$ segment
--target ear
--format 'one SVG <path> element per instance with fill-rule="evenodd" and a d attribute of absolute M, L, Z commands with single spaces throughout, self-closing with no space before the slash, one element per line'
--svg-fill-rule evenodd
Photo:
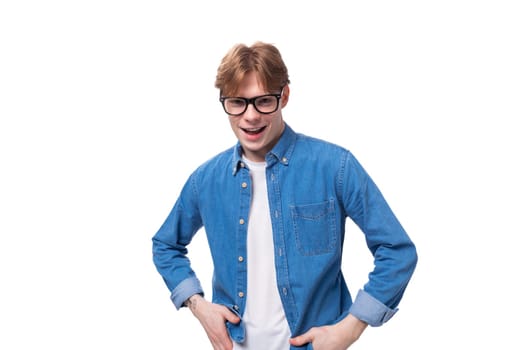
<path fill-rule="evenodd" d="M 290 91 L 289 85 L 288 84 L 283 87 L 283 88 L 281 100 L 281 108 L 284 108 L 287 104 L 289 99 Z"/>

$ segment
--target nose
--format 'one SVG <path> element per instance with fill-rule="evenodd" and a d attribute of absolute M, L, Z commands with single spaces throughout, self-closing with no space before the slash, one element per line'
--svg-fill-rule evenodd
<path fill-rule="evenodd" d="M 243 115 L 243 118 L 246 120 L 250 121 L 254 121 L 260 118 L 260 113 L 255 109 L 254 105 L 250 103 L 251 104 L 248 104 L 247 108 Z"/>

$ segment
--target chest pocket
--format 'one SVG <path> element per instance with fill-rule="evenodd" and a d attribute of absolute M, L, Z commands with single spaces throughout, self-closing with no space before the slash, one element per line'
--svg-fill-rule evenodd
<path fill-rule="evenodd" d="M 294 232 L 298 251 L 303 255 L 315 255 L 326 254 L 332 252 L 336 245 L 336 225 L 335 204 L 333 199 L 319 203 L 303 205 L 291 206 L 291 210 Z"/>

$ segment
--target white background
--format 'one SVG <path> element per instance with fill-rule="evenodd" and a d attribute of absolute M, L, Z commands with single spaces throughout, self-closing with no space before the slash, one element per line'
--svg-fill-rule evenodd
<path fill-rule="evenodd" d="M 283 112 L 286 121 L 297 131 L 332 141 L 351 149 L 377 183 L 419 249 L 420 262 L 396 316 L 382 328 L 369 328 L 353 349 L 472 349 L 476 348 L 523 349 L 523 288 L 524 182 L 525 13 L 521 1 L 264 1 L 1 1 L 0 5 L 0 349 L 208 349 L 208 339 L 187 309 L 177 312 L 169 299 L 169 292 L 151 262 L 151 238 L 167 215 L 188 175 L 197 165 L 235 142 L 213 84 L 219 60 L 234 43 L 261 40 L 277 44 L 288 66 L 291 80 L 291 101 Z M 371 262 L 359 231 L 350 225 L 344 266 L 353 293 L 365 283 Z M 199 233 L 189 252 L 206 291 L 210 290 L 211 267 L 203 232 Z"/>

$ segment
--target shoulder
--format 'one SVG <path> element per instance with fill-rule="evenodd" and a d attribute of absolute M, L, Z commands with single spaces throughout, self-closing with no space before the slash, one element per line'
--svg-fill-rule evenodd
<path fill-rule="evenodd" d="M 219 153 L 205 161 L 193 171 L 192 177 L 196 179 L 202 179 L 206 177 L 221 173 L 230 173 L 231 175 L 232 170 L 234 155 L 235 150 L 236 152 L 236 146 L 233 146 Z"/>
<path fill-rule="evenodd" d="M 334 159 L 334 157 L 346 157 L 351 156 L 351 152 L 346 148 L 340 145 L 326 140 L 303 134 L 298 133 L 297 136 L 296 147 L 296 151 L 299 156 L 310 157 L 315 157 L 319 159 Z"/>

